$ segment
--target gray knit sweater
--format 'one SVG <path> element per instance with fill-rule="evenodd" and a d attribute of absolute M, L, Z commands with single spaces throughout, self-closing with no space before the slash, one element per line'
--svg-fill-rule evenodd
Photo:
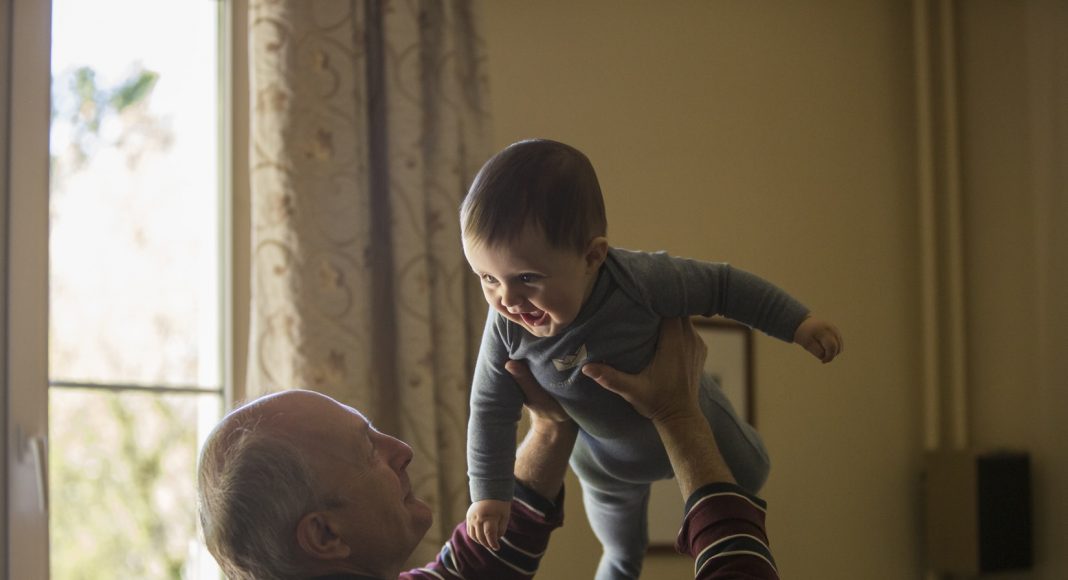
<path fill-rule="evenodd" d="M 789 343 L 809 310 L 776 286 L 756 276 L 723 263 L 710 263 L 672 257 L 664 253 L 636 252 L 612 248 L 599 274 L 592 292 L 576 318 L 559 336 L 537 338 L 491 309 L 487 319 L 472 387 L 467 456 L 472 501 L 491 499 L 509 501 L 512 497 L 517 425 L 523 404 L 522 392 L 503 366 L 508 359 L 525 360 L 537 381 L 559 401 L 591 441 L 606 441 L 606 468 L 617 473 L 639 473 L 643 470 L 659 471 L 651 480 L 662 478 L 667 458 L 652 423 L 617 395 L 602 388 L 579 371 L 585 362 L 602 362 L 628 373 L 637 373 L 649 363 L 655 351 L 661 319 L 693 315 L 721 315 L 760 330 Z"/>

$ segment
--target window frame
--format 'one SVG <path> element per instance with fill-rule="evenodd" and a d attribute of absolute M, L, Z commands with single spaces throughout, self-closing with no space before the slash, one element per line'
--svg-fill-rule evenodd
<path fill-rule="evenodd" d="M 8 100 L 3 114 L 7 115 L 7 173 L 4 185 L 6 252 L 4 283 L 7 310 L 4 328 L 4 387 L 8 412 L 4 433 L 6 453 L 4 539 L 7 578 L 48 578 L 48 536 L 46 450 L 47 425 L 48 239 L 48 151 L 50 116 L 51 1 L 12 0 L 7 17 L 7 56 Z"/>
<path fill-rule="evenodd" d="M 52 21 L 52 0 L 13 0 L 0 7 L 0 78 L 6 88 L 0 92 L 0 281 L 5 299 L 0 302 L 0 396 L 5 412 L 0 412 L 0 435 L 3 439 L 4 457 L 0 465 L 0 578 L 48 578 L 50 563 L 47 460 L 49 376 L 48 362 L 49 190 L 49 157 Z M 219 172 L 217 230 L 220 237 L 218 279 L 219 332 L 216 347 L 220 353 L 219 388 L 179 388 L 138 385 L 91 385 L 111 390 L 155 391 L 163 394 L 218 395 L 223 411 L 232 405 L 235 379 L 235 353 L 242 358 L 247 349 L 235 340 L 235 323 L 239 327 L 237 340 L 247 340 L 247 314 L 235 310 L 235 272 L 248 274 L 248 242 L 236 236 L 249 233 L 247 171 L 234 171 L 235 147 L 247 146 L 248 104 L 234 109 L 234 85 L 247 103 L 247 63 L 237 58 L 247 58 L 247 0 L 214 0 L 218 9 L 217 58 Z M 237 303 L 248 305 L 248 283 L 238 275 Z M 197 439 L 198 449 L 208 431 L 202 420 Z M 236 156 L 247 168 L 247 153 L 237 150 Z M 234 213 L 235 190 L 242 210 Z M 55 386 L 89 386 L 60 381 Z"/>
<path fill-rule="evenodd" d="M 0 199 L 0 287 L 4 288 L 0 302 L 0 409 L 4 410 L 0 415 L 0 440 L 3 444 L 0 454 L 0 480 L 3 491 L 0 495 L 0 571 L 6 575 L 8 558 L 7 533 L 7 464 L 8 458 L 7 447 L 7 413 L 8 405 L 6 372 L 7 372 L 6 350 L 7 338 L 6 293 L 7 279 L 7 230 L 8 138 L 8 91 L 0 91 L 0 191 L 2 195 Z M 5 4 L 4 9 L 0 9 L 0 81 L 0 86 L 11 87 L 10 64 L 10 4 Z"/>

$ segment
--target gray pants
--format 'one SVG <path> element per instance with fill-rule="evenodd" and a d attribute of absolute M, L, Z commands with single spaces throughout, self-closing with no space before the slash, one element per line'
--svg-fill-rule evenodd
<path fill-rule="evenodd" d="M 650 482 L 668 477 L 671 473 L 610 473 L 603 468 L 601 444 L 597 440 L 581 433 L 571 458 L 571 466 L 582 483 L 584 505 L 592 528 L 603 548 L 603 553 L 595 576 L 596 580 L 638 579 L 648 542 L 647 523 L 647 508 Z M 770 467 L 768 455 L 759 434 L 737 414 L 723 392 L 711 377 L 704 376 L 699 394 L 700 407 L 713 430 L 720 450 L 739 485 L 755 494 L 766 481 Z M 657 465 L 660 461 L 650 461 L 648 465 Z"/>

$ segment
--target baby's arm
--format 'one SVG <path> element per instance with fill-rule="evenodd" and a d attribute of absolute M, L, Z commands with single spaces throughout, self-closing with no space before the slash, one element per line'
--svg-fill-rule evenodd
<path fill-rule="evenodd" d="M 568 462 L 578 431 L 577 426 L 559 403 L 536 382 L 525 363 L 510 361 L 504 366 L 515 379 L 523 393 L 524 404 L 530 416 L 530 427 L 516 454 L 515 479 L 537 494 L 551 502 L 559 499 Z M 473 503 L 467 514 L 467 535 L 482 545 L 499 551 L 499 540 L 508 529 L 511 502 L 484 500 Z"/>
<path fill-rule="evenodd" d="M 719 314 L 747 325 L 787 342 L 796 342 L 823 362 L 830 362 L 843 351 L 844 343 L 840 331 L 831 323 L 811 316 L 808 309 L 785 291 L 765 279 L 725 263 L 714 263 L 671 257 L 664 254 L 643 254 L 615 251 L 629 265 L 631 274 L 655 312 L 667 318 L 683 316 Z"/>
<path fill-rule="evenodd" d="M 621 257 L 629 267 L 631 275 L 655 313 L 665 318 L 699 315 L 704 316 L 720 315 L 757 329 L 786 342 L 792 342 L 799 326 L 809 314 L 808 308 L 776 285 L 756 275 L 727 264 L 672 257 L 663 253 L 645 254 L 622 251 L 615 254 Z"/>
<path fill-rule="evenodd" d="M 824 320 L 809 316 L 798 327 L 794 336 L 794 342 L 800 345 L 824 363 L 830 362 L 844 350 L 844 341 L 840 332 L 836 326 Z"/>
<path fill-rule="evenodd" d="M 504 368 L 508 358 L 507 347 L 496 324 L 499 318 L 492 310 L 488 317 L 474 376 L 472 388 L 467 447 L 467 457 L 471 496 L 473 503 L 467 514 L 467 523 L 470 536 L 484 546 L 494 546 L 507 525 L 511 500 L 513 496 L 516 441 L 516 429 L 524 399 L 514 379 Z"/>

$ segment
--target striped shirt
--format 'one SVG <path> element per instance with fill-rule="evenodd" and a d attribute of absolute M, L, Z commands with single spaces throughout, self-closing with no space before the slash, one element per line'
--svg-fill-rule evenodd
<path fill-rule="evenodd" d="M 461 522 L 455 529 L 436 559 L 425 566 L 401 573 L 399 580 L 524 580 L 534 577 L 547 546 L 551 532 L 563 524 L 563 490 L 555 502 L 551 502 L 517 482 L 506 535 L 500 541 L 500 550 L 496 552 L 482 546 L 467 535 L 465 522 Z M 315 580 L 377 580 L 371 577 L 349 574 L 336 574 L 320 577 Z"/>
<path fill-rule="evenodd" d="M 676 541 L 676 551 L 692 556 L 695 562 L 694 577 L 699 580 L 755 580 L 778 579 L 777 569 L 771 553 L 765 527 L 766 502 L 733 484 L 716 483 L 704 486 L 693 493 L 686 504 L 686 515 Z"/>
<path fill-rule="evenodd" d="M 465 523 L 461 523 L 456 527 L 435 561 L 422 568 L 415 569 L 400 575 L 401 580 L 473 580 L 482 579 L 507 580 L 532 578 L 536 572 L 547 547 L 551 532 L 563 523 L 563 490 L 555 502 L 551 502 L 516 481 L 507 531 L 500 541 L 500 548 L 497 552 L 484 547 L 468 536 Z"/>
<path fill-rule="evenodd" d="M 694 558 L 696 580 L 779 580 L 765 530 L 765 502 L 733 484 L 717 483 L 707 485 L 694 492 L 686 504 L 686 515 L 676 542 L 676 550 Z M 509 524 L 500 552 L 493 552 L 468 537 L 465 523 L 459 524 L 434 562 L 401 574 L 400 580 L 523 580 L 533 577 L 547 546 L 551 532 L 563 524 L 563 491 L 555 502 L 550 502 L 517 482 Z M 342 574 L 322 577 L 322 580 L 377 580 L 368 577 Z"/>

